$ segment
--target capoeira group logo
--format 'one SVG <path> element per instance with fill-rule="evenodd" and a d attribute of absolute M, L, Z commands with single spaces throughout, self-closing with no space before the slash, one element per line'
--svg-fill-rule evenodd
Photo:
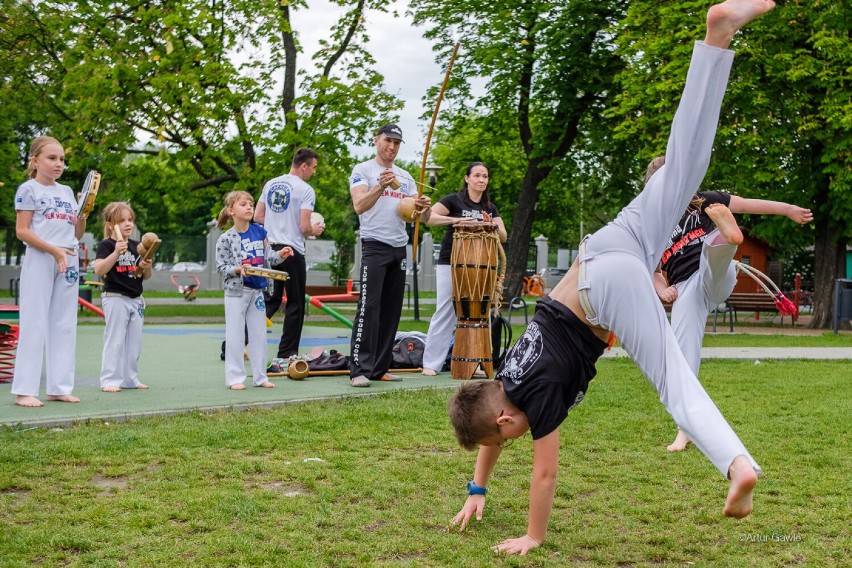
<path fill-rule="evenodd" d="M 543 348 L 543 339 L 541 331 L 537 323 L 533 321 L 527 328 L 522 336 L 507 355 L 503 366 L 501 370 L 501 375 L 506 377 L 516 384 L 520 384 L 524 375 L 532 368 L 542 354 Z"/>
<path fill-rule="evenodd" d="M 65 279 L 67 283 L 72 285 L 77 283 L 79 279 L 79 272 L 77 267 L 73 266 L 68 266 L 65 272 Z"/>
<path fill-rule="evenodd" d="M 264 299 L 262 295 L 260 295 L 256 298 L 255 302 L 255 306 L 258 311 L 264 311 L 265 313 L 265 306 Z"/>
<path fill-rule="evenodd" d="M 291 184 L 284 182 L 280 183 L 276 183 L 269 189 L 267 197 L 267 207 L 274 212 L 280 213 L 287 210 L 291 199 L 292 189 Z"/>

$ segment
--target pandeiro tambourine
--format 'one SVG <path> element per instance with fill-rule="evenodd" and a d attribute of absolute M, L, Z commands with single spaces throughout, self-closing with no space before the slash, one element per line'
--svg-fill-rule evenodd
<path fill-rule="evenodd" d="M 101 174 L 94 170 L 89 172 L 84 184 L 78 204 L 78 219 L 86 220 L 93 208 L 94 204 L 99 188 L 101 180 Z"/>

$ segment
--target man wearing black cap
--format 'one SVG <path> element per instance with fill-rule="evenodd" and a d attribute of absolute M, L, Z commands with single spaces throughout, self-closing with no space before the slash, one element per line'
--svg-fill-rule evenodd
<path fill-rule="evenodd" d="M 378 128 L 375 138 L 376 157 L 355 166 L 350 179 L 350 192 L 355 212 L 359 215 L 362 257 L 360 279 L 361 291 L 351 337 L 350 382 L 353 387 L 369 387 L 371 380 L 401 380 L 387 372 L 391 364 L 393 343 L 401 313 L 405 285 L 408 237 L 404 223 L 397 213 L 397 206 L 404 197 L 414 196 L 423 221 L 427 220 L 430 212 L 430 200 L 427 196 L 419 197 L 415 182 L 408 172 L 394 165 L 402 141 L 402 131 L 397 125 L 389 123 Z"/>

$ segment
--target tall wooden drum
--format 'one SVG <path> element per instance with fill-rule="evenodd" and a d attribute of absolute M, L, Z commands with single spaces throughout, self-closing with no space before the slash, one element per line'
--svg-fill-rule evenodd
<path fill-rule="evenodd" d="M 494 374 L 490 327 L 490 313 L 494 304 L 501 300 L 495 296 L 498 285 L 498 250 L 502 252 L 496 225 L 482 225 L 478 226 L 454 228 L 451 262 L 453 301 L 457 318 L 457 323 L 450 367 L 451 376 L 456 379 L 470 379 L 480 364 L 488 378 L 493 378 Z"/>

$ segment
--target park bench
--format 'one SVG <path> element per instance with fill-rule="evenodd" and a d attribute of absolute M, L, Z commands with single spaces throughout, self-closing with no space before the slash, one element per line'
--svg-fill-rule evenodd
<path fill-rule="evenodd" d="M 723 317 L 722 323 L 726 321 L 728 315 L 731 314 L 731 316 L 728 320 L 729 327 L 729 331 L 733 333 L 733 328 L 734 318 L 732 317 L 733 313 L 729 305 L 726 303 L 721 304 L 715 309 L 711 311 L 713 318 L 713 326 L 712 331 L 715 333 L 717 329 L 718 316 L 721 314 Z M 670 314 L 672 307 L 672 303 L 668 302 L 662 302 L 665 311 Z"/>
<path fill-rule="evenodd" d="M 732 314 L 735 321 L 738 311 L 755 312 L 755 319 L 759 319 L 761 312 L 780 315 L 780 322 L 783 327 L 784 316 L 780 313 L 775 303 L 774 299 L 767 294 L 762 292 L 756 293 L 733 293 L 726 301 L 726 305 Z M 792 315 L 790 317 L 792 324 Z"/>

